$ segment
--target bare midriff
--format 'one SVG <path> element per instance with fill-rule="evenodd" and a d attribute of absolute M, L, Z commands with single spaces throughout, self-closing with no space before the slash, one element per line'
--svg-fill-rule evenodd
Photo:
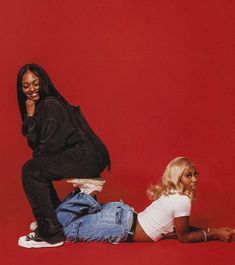
<path fill-rule="evenodd" d="M 153 241 L 144 231 L 138 221 L 137 219 L 136 229 L 135 227 L 135 233 L 133 239 L 133 241 L 146 241 L 144 242 L 148 241 L 153 242 Z"/>

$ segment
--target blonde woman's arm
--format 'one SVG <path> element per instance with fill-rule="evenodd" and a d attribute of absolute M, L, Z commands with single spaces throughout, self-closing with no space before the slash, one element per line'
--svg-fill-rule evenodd
<path fill-rule="evenodd" d="M 199 228 L 195 229 L 190 229 L 189 218 L 189 216 L 185 216 L 183 217 L 178 217 L 174 219 L 174 225 L 177 238 L 180 242 L 191 243 L 201 242 L 205 242 L 211 240 L 217 240 L 225 242 L 230 242 L 232 239 L 234 231 L 235 230 L 229 227 L 215 228 L 205 228 L 207 229 Z"/>

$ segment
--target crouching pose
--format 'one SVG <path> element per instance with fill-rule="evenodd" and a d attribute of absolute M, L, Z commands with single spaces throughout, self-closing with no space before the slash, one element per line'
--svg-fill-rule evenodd
<path fill-rule="evenodd" d="M 137 241 L 157 241 L 163 238 L 176 238 L 182 242 L 205 242 L 209 240 L 218 240 L 228 242 L 232 240 L 234 231 L 231 227 L 215 228 L 200 228 L 190 226 L 189 221 L 191 206 L 197 186 L 198 173 L 194 164 L 186 158 L 182 157 L 178 157 L 170 162 L 167 166 L 160 181 L 157 185 L 150 187 L 147 191 L 148 196 L 153 202 L 142 212 L 136 214 L 133 208 L 121 202 L 112 202 L 102 205 L 89 194 L 89 189 L 84 190 L 84 192 L 75 192 L 69 195 L 61 205 L 57 208 L 56 212 L 58 220 L 63 226 L 65 235 L 68 241 L 76 242 L 79 241 L 99 241 L 115 243 Z M 24 240 L 24 247 L 31 235 L 27 237 L 21 237 L 19 243 Z"/>
<path fill-rule="evenodd" d="M 27 161 L 22 168 L 22 183 L 26 195 L 37 223 L 37 228 L 34 234 L 27 243 L 26 247 L 28 247 L 31 241 L 33 247 L 53 247 L 63 245 L 65 238 L 62 225 L 58 222 L 55 210 L 61 202 L 52 183 L 59 180 L 71 178 L 71 176 L 81 179 L 99 179 L 101 188 L 103 181 L 100 176 L 106 167 L 110 169 L 111 164 L 108 151 L 105 145 L 90 127 L 82 113 L 80 107 L 76 107 L 69 104 L 57 90 L 46 72 L 41 66 L 34 64 L 26 64 L 20 70 L 17 77 L 17 93 L 19 108 L 22 120 L 22 133 L 26 137 L 28 145 L 32 150 L 33 158 Z M 24 246 L 23 241 L 20 246 Z"/>

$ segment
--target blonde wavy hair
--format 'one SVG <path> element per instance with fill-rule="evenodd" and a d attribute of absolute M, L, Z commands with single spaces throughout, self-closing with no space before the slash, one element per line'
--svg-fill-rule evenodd
<path fill-rule="evenodd" d="M 156 185 L 150 185 L 146 192 L 147 195 L 150 200 L 154 200 L 158 199 L 161 195 L 166 195 L 173 194 L 177 192 L 180 194 L 186 195 L 191 199 L 189 200 L 193 200 L 193 193 L 188 191 L 184 190 L 184 186 L 181 182 L 181 178 L 183 174 L 188 168 L 192 167 L 196 168 L 193 162 L 187 158 L 185 157 L 178 157 L 169 162 L 169 163 L 166 167 L 160 180 Z"/>

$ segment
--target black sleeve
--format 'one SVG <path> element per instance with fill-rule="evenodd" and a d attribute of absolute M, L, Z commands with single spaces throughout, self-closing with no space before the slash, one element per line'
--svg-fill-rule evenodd
<path fill-rule="evenodd" d="M 30 148 L 34 149 L 37 144 L 38 135 L 37 130 L 37 125 L 36 121 L 34 117 L 25 116 L 23 121 L 22 128 L 22 133 L 27 139 L 28 144 Z"/>
<path fill-rule="evenodd" d="M 65 105 L 53 99 L 48 99 L 41 103 L 39 114 L 38 124 L 39 136 L 39 141 L 37 149 L 35 153 L 41 155 L 52 155 L 60 152 L 66 149 L 67 145 L 68 139 L 75 129 L 72 125 Z"/>

